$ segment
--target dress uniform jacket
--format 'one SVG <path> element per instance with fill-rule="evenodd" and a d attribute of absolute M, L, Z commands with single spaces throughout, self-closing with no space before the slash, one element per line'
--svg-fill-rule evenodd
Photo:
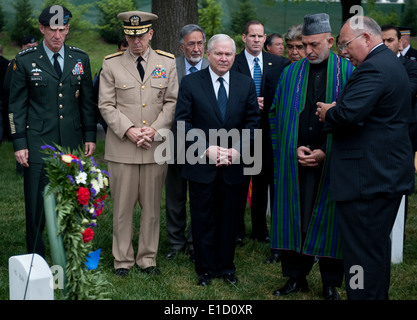
<path fill-rule="evenodd" d="M 147 60 L 144 79 L 140 78 L 137 68 L 137 63 L 129 50 L 108 56 L 104 60 L 100 79 L 99 110 L 111 130 L 107 130 L 105 160 L 121 163 L 139 164 L 156 163 L 154 156 L 155 149 L 163 141 L 153 141 L 151 149 L 147 150 L 138 147 L 125 136 L 126 131 L 131 127 L 151 127 L 156 130 L 163 129 L 170 129 L 173 122 L 178 91 L 178 83 L 175 60 L 173 56 L 158 50 L 156 51 L 151 48 Z M 157 133 L 154 140 L 158 140 Z"/>
<path fill-rule="evenodd" d="M 85 52 L 77 48 L 65 45 L 64 67 L 61 79 L 59 79 L 44 49 L 43 44 L 36 47 L 30 48 L 19 53 L 13 62 L 13 73 L 10 90 L 9 118 L 14 150 L 29 149 L 29 163 L 43 163 L 44 154 L 39 152 L 41 145 L 55 143 L 73 150 L 81 146 L 83 142 L 95 142 L 96 136 L 97 108 L 93 100 L 92 81 L 89 58 Z"/>

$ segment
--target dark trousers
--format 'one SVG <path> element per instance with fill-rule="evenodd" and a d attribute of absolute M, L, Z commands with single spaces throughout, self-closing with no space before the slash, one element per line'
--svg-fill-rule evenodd
<path fill-rule="evenodd" d="M 182 164 L 169 164 L 166 179 L 165 189 L 166 195 L 166 224 L 170 245 L 172 249 L 180 250 L 184 248 L 185 245 L 192 248 L 192 240 L 191 223 L 186 232 L 187 220 L 187 215 L 186 206 L 188 190 L 187 189 L 187 180 L 182 177 L 181 174 Z"/>
<path fill-rule="evenodd" d="M 269 235 L 267 226 L 266 215 L 268 204 L 268 192 L 270 197 L 269 200 L 272 209 L 273 197 L 274 197 L 273 170 L 266 170 L 269 168 L 263 168 L 259 175 L 252 176 L 252 192 L 251 207 L 252 229 L 252 238 L 260 241 L 264 241 Z"/>
<path fill-rule="evenodd" d="M 213 277 L 235 272 L 234 258 L 236 234 L 236 223 L 238 214 L 239 202 L 242 192 L 243 185 L 238 184 L 229 185 L 224 182 L 222 177 L 219 173 L 211 184 L 206 184 L 190 181 L 189 184 L 191 217 L 193 225 L 192 229 L 194 250 L 195 254 L 195 267 L 198 275 L 205 273 L 209 274 Z"/>
<path fill-rule="evenodd" d="M 285 277 L 296 279 L 306 278 L 310 272 L 314 264 L 315 257 L 311 255 L 307 255 L 291 250 L 281 250 L 281 264 L 284 278 Z M 323 285 L 326 286 L 341 287 L 343 280 L 344 271 L 343 266 L 343 261 L 340 259 L 325 257 L 320 257 L 318 262 Z"/>
<path fill-rule="evenodd" d="M 30 163 L 29 167 L 24 169 L 24 187 L 25 203 L 26 225 L 26 235 L 27 249 L 28 253 L 36 253 L 45 258 L 45 248 L 42 234 L 45 224 L 43 193 L 46 185 L 48 184 L 48 180 L 46 176 L 45 165 L 43 164 Z"/>
<path fill-rule="evenodd" d="M 390 280 L 391 242 L 390 235 L 397 213 L 401 201 L 401 197 L 395 198 L 380 198 L 369 200 L 364 200 L 341 202 L 336 202 L 345 270 L 346 288 L 348 299 L 353 300 L 387 300 Z"/>

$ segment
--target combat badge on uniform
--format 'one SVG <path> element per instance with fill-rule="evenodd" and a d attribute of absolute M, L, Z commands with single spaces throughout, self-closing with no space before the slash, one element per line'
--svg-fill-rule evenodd
<path fill-rule="evenodd" d="M 166 69 L 159 65 L 157 65 L 153 71 L 152 73 L 152 77 L 155 78 L 166 78 L 167 76 L 167 74 Z"/>
<path fill-rule="evenodd" d="M 84 71 L 82 63 L 80 59 L 77 62 L 77 63 L 74 67 L 72 71 L 73 75 L 79 75 L 84 74 Z"/>

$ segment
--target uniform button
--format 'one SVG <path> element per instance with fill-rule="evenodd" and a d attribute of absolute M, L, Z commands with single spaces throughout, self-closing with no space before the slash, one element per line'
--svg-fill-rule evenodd
<path fill-rule="evenodd" d="M 62 93 L 59 93 L 59 97 L 62 98 L 63 97 Z"/>
<path fill-rule="evenodd" d="M 143 107 L 146 107 L 146 104 L 144 102 Z"/>
<path fill-rule="evenodd" d="M 126 88 L 126 85 L 123 85 L 123 88 Z"/>
<path fill-rule="evenodd" d="M 162 84 L 158 85 L 161 87 L 162 87 Z"/>
<path fill-rule="evenodd" d="M 59 106 L 60 109 L 64 107 L 63 106 L 61 103 Z"/>
<path fill-rule="evenodd" d="M 60 117 L 61 121 L 63 118 L 62 114 Z"/>
<path fill-rule="evenodd" d="M 64 85 L 61 83 L 58 85 L 61 87 Z"/>
<path fill-rule="evenodd" d="M 38 86 L 40 84 L 36 83 L 35 82 L 35 86 Z"/>
<path fill-rule="evenodd" d="M 26 127 L 28 130 L 29 126 L 29 125 L 27 125 Z"/>
<path fill-rule="evenodd" d="M 143 90 L 146 88 L 143 84 L 142 89 Z"/>
<path fill-rule="evenodd" d="M 143 124 L 146 124 L 146 121 L 143 121 Z"/>

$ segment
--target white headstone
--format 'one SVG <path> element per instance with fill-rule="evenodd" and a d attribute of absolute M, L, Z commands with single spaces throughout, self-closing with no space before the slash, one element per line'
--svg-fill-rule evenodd
<path fill-rule="evenodd" d="M 29 254 L 25 255 L 13 256 L 9 258 L 9 274 L 10 300 L 54 300 L 53 277 L 51 270 L 45 260 L 39 254 Z"/>
<path fill-rule="evenodd" d="M 395 221 L 391 234 L 391 262 L 395 264 L 402 263 L 403 261 L 403 251 L 404 239 L 405 217 L 405 196 L 403 196 L 401 202 Z"/>

